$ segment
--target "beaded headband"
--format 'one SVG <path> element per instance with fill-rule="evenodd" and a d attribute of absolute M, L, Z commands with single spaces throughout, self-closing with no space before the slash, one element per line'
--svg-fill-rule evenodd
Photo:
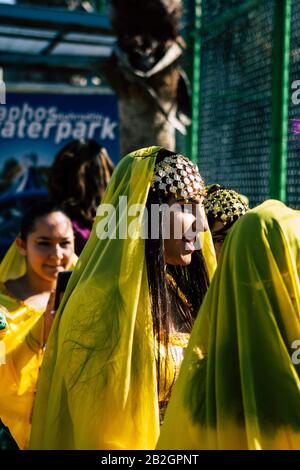
<path fill-rule="evenodd" d="M 249 209 L 247 198 L 233 190 L 222 188 L 213 192 L 212 192 L 207 195 L 203 202 L 206 214 L 213 217 L 221 220 L 224 225 L 231 223 L 236 220 L 242 215 L 246 213 Z"/>
<path fill-rule="evenodd" d="M 165 158 L 162 161 L 155 165 L 154 171 L 154 175 L 151 186 L 153 190 L 164 191 L 166 195 L 171 193 L 178 199 L 183 199 L 187 200 L 192 197 L 199 196 L 204 196 L 206 193 L 204 183 L 199 173 L 198 167 L 194 164 L 186 157 L 179 155 L 173 155 Z"/>

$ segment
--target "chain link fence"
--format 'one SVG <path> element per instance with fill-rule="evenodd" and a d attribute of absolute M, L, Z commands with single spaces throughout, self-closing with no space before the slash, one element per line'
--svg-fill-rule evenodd
<path fill-rule="evenodd" d="M 251 1 L 229 0 L 201 0 L 201 31 L 192 29 L 194 37 L 201 37 L 201 51 L 197 140 L 197 158 L 201 173 L 208 184 L 216 182 L 232 188 L 248 196 L 252 207 L 270 197 L 270 182 L 272 170 L 272 142 L 276 147 L 277 134 L 274 130 L 274 97 L 278 93 L 274 84 L 274 74 L 279 74 L 277 53 L 274 49 L 276 10 L 276 0 Z M 298 183 L 300 175 L 299 153 L 300 149 L 300 90 L 299 94 L 299 106 L 293 105 L 291 83 L 300 78 L 300 0 L 291 0 L 292 13 L 290 19 L 290 73 L 286 106 L 289 112 L 282 127 L 288 129 L 288 141 L 286 165 L 282 165 L 286 178 L 286 202 L 293 207 L 300 207 L 300 189 Z M 185 4 L 185 11 L 195 8 L 196 0 L 187 0 Z M 282 49 L 278 53 L 284 54 Z M 274 63 L 274 51 L 276 59 Z M 297 119 L 299 115 L 299 125 Z"/>

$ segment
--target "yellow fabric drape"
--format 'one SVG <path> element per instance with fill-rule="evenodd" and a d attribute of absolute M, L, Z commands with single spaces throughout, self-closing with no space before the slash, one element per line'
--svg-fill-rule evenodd
<path fill-rule="evenodd" d="M 28 306 L 23 302 L 19 301 L 8 293 L 4 285 L 0 282 L 0 305 L 5 307 L 9 312 L 6 314 L 8 326 L 5 336 L 1 338 L 1 349 L 2 359 L 0 367 L 0 416 L 5 425 L 9 427 L 10 431 L 20 448 L 25 448 L 28 444 L 30 429 L 30 422 L 37 379 L 42 357 L 42 351 L 32 351 L 26 341 L 27 334 L 35 327 L 35 334 L 42 339 L 43 329 L 43 325 L 39 320 L 44 312 L 32 308 Z M 15 356 L 20 353 L 19 348 L 27 349 L 28 360 L 19 371 Z"/>
<path fill-rule="evenodd" d="M 225 241 L 217 271 L 199 312 L 177 382 L 173 391 L 158 444 L 158 449 L 300 449 L 300 365 L 292 362 L 293 342 L 300 339 L 300 214 L 277 201 L 271 200 L 245 214 L 233 227 Z"/>
<path fill-rule="evenodd" d="M 8 428 L 22 450 L 28 446 L 32 410 L 39 370 L 41 364 L 43 352 L 42 348 L 43 336 L 43 310 L 38 310 L 17 299 L 9 293 L 4 284 L 8 279 L 16 279 L 26 274 L 26 259 L 18 251 L 14 241 L 0 264 L 0 309 L 2 305 L 7 309 L 6 316 L 8 326 L 7 331 L 1 335 L 1 361 L 0 370 L 0 417 Z M 26 354 L 27 359 L 20 369 L 16 358 Z M 34 332 L 33 345 L 29 340 L 28 336 L 29 332 Z M 72 268 L 74 268 L 77 258 L 75 254 L 73 261 Z M 34 342 L 40 338 L 40 347 Z"/>
<path fill-rule="evenodd" d="M 211 233 L 209 229 L 205 232 L 202 232 L 199 234 L 200 244 L 205 261 L 208 272 L 209 279 L 211 283 L 211 281 L 215 272 L 217 265 L 216 256 L 214 247 Z"/>
<path fill-rule="evenodd" d="M 41 372 L 34 412 L 30 448 L 35 449 L 154 449 L 159 431 L 159 418 L 153 332 L 145 256 L 145 240 L 140 238 L 142 213 L 130 215 L 135 203 L 145 205 L 153 175 L 155 160 L 160 147 L 150 147 L 130 154 L 123 158 L 115 170 L 98 212 L 90 238 L 80 258 L 70 281 L 49 338 Z M 118 231 L 127 215 L 129 228 L 135 225 L 137 237 L 120 239 Z M 105 229 L 110 230 L 116 221 L 117 236 L 104 239 L 97 238 Z M 119 196 L 126 196 L 128 210 L 121 208 Z M 113 211 L 100 215 L 106 204 L 110 204 Z"/>
<path fill-rule="evenodd" d="M 26 261 L 25 257 L 21 255 L 17 249 L 15 241 L 13 242 L 5 255 L 5 256 L 0 265 L 0 282 L 5 282 L 10 279 L 13 280 L 23 276 L 26 272 Z"/>
<path fill-rule="evenodd" d="M 125 209 L 123 213 L 97 215 L 91 235 L 79 259 L 78 264 L 69 282 L 68 287 L 49 338 L 40 378 L 34 412 L 31 439 L 31 449 L 117 449 L 154 448 L 158 436 L 159 422 L 155 362 L 153 348 L 152 321 L 148 293 L 144 248 L 144 240 L 128 238 L 122 240 L 113 238 L 99 239 L 100 225 L 104 219 L 108 224 L 116 222 L 117 230 L 127 214 Z M 112 209 L 119 208 L 119 196 L 127 196 L 127 206 L 146 203 L 156 157 L 159 147 L 153 147 L 123 158 L 115 170 L 100 207 L 110 203 Z M 128 223 L 134 223 L 135 217 L 128 217 Z"/>
<path fill-rule="evenodd" d="M 8 328 L 4 336 L 2 335 L 1 351 L 5 364 L 1 364 L 0 369 L 0 416 L 3 422 L 9 427 L 10 431 L 20 448 L 25 448 L 28 444 L 30 429 L 30 421 L 39 367 L 40 368 L 42 353 L 32 351 L 31 357 L 22 370 L 17 370 L 15 362 L 15 357 L 16 351 L 23 347 L 29 350 L 29 346 L 26 342 L 26 337 L 34 326 L 41 331 L 42 336 L 42 326 L 39 322 L 43 312 L 33 308 L 18 300 L 11 295 L 4 286 L 4 282 L 10 279 L 16 279 L 22 276 L 26 273 L 26 263 L 25 258 L 18 252 L 15 242 L 13 242 L 6 254 L 0 265 L 0 306 L 4 306 L 7 310 L 6 316 Z"/>

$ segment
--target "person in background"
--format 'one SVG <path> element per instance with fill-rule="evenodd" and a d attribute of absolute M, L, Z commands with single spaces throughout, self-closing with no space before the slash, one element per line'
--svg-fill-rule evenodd
<path fill-rule="evenodd" d="M 217 260 L 219 260 L 223 243 L 228 232 L 236 221 L 249 210 L 249 203 L 247 197 L 231 189 L 226 188 L 218 184 L 213 184 L 206 187 L 207 194 L 204 200 L 204 205 L 210 230 L 211 232 L 215 249 Z"/>
<path fill-rule="evenodd" d="M 300 372 L 299 349 L 300 327 L 300 213 L 289 208 L 279 201 L 269 200 L 244 215 L 230 230 L 214 277 L 199 312 L 177 382 L 172 393 L 157 449 L 199 449 L 217 450 L 300 449 Z"/>
<path fill-rule="evenodd" d="M 53 321 L 52 308 L 54 292 L 59 272 L 69 269 L 74 265 L 74 235 L 71 221 L 61 208 L 51 201 L 45 200 L 31 206 L 24 215 L 21 223 L 20 232 L 0 266 L 0 306 L 2 322 L 1 342 L 5 355 L 0 367 L 0 417 L 8 428 L 22 450 L 27 447 L 30 430 L 31 415 L 40 365 L 42 360 L 44 347 Z"/>
<path fill-rule="evenodd" d="M 133 152 L 122 159 L 115 170 L 97 215 L 92 233 L 69 283 L 48 343 L 42 368 L 34 411 L 30 448 L 37 449 L 151 449 L 155 447 L 164 411 L 173 387 L 197 312 L 209 285 L 209 268 L 212 275 L 215 259 L 204 259 L 207 223 L 202 204 L 204 196 L 204 184 L 197 167 L 188 158 L 159 147 L 150 147 Z M 195 246 L 199 230 L 203 237 L 202 249 L 196 250 Z M 169 222 L 163 211 L 172 208 Z"/>
<path fill-rule="evenodd" d="M 48 183 L 48 189 L 51 196 L 59 205 L 63 207 L 71 219 L 75 236 L 75 251 L 78 256 L 81 252 L 90 234 L 97 208 L 101 201 L 113 171 L 114 167 L 105 148 L 100 146 L 95 140 L 90 139 L 88 140 L 74 140 L 64 146 L 58 153 L 50 169 Z"/>

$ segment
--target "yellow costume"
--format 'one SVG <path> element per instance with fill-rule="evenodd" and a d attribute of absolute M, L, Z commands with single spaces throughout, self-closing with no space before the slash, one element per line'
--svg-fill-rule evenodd
<path fill-rule="evenodd" d="M 34 411 L 30 448 L 36 449 L 154 449 L 159 431 L 159 415 L 155 353 L 145 254 L 145 241 L 140 237 L 143 212 L 130 214 L 134 204 L 145 205 L 153 176 L 155 160 L 160 147 L 152 147 L 134 152 L 123 158 L 115 170 L 98 212 L 91 235 L 72 276 L 50 335 L 42 368 Z M 100 238 L 104 228 L 110 230 L 112 221 L 116 221 L 116 231 L 120 229 L 120 223 L 127 216 L 128 226 L 136 230 L 137 237 L 115 237 Z M 119 205 L 119 196 L 126 196 L 129 210 L 122 211 Z M 99 213 L 108 203 L 113 211 L 108 210 L 109 215 Z"/>
<path fill-rule="evenodd" d="M 6 334 L 2 340 L 5 347 L 5 364 L 0 365 L 0 416 L 5 425 L 9 427 L 10 431 L 20 448 L 25 448 L 28 443 L 30 428 L 31 415 L 39 368 L 41 364 L 42 354 L 42 348 L 43 324 L 39 320 L 43 313 L 27 305 L 23 302 L 13 297 L 6 289 L 3 283 L 0 283 L 0 305 L 6 307 L 9 313 L 6 313 L 8 328 Z M 25 352 L 26 347 L 29 360 L 19 371 L 16 356 Z M 35 326 L 37 337 L 41 338 L 40 349 L 34 345 L 35 340 L 30 341 L 28 334 Z M 22 350 L 18 350 L 21 346 Z"/>
<path fill-rule="evenodd" d="M 21 449 L 27 448 L 30 431 L 32 410 L 39 370 L 43 354 L 43 310 L 38 310 L 28 305 L 24 302 L 14 297 L 5 287 L 4 282 L 9 279 L 16 279 L 24 275 L 26 271 L 26 262 L 24 257 L 20 255 L 14 242 L 0 265 L 0 306 L 6 309 L 4 313 L 8 325 L 1 337 L 1 346 L 2 363 L 0 367 L 0 417 L 8 428 Z"/>
<path fill-rule="evenodd" d="M 233 227 L 226 239 L 216 273 L 199 312 L 177 382 L 173 390 L 158 444 L 158 449 L 300 449 L 300 365 L 293 358 L 295 341 L 300 339 L 300 213 L 288 208 L 281 202 L 270 200 L 245 214 Z"/>

